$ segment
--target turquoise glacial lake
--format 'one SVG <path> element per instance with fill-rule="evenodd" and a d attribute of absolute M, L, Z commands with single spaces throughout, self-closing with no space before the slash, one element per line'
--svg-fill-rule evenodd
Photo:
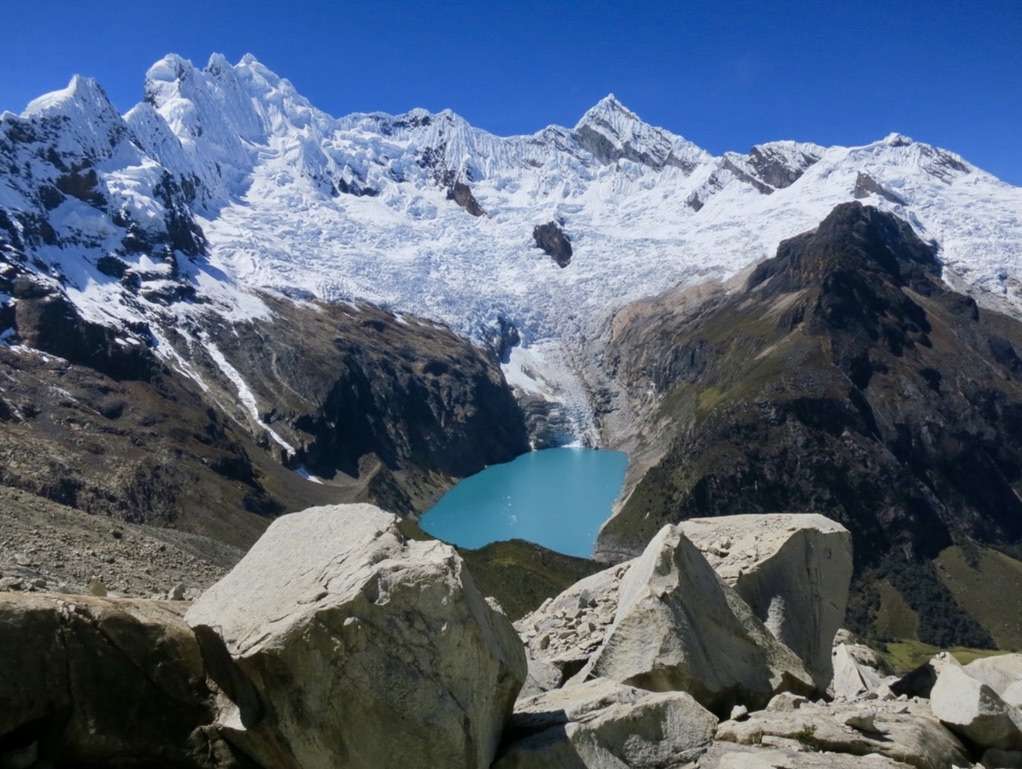
<path fill-rule="evenodd" d="M 421 517 L 420 525 L 428 533 L 447 542 L 470 548 L 478 548 L 494 541 L 524 539 L 565 554 L 591 558 L 599 526 L 610 517 L 613 505 L 621 490 L 627 464 L 627 455 L 616 451 L 563 447 L 527 453 L 510 462 L 491 466 L 461 481 Z"/>

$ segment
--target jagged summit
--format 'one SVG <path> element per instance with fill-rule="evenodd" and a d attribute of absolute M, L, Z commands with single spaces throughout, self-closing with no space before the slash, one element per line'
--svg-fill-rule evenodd
<path fill-rule="evenodd" d="M 27 105 L 22 113 L 22 117 L 31 117 L 37 115 L 46 115 L 65 110 L 72 104 L 89 105 L 104 110 L 110 107 L 110 102 L 104 90 L 95 79 L 76 74 L 70 79 L 67 86 L 40 96 L 33 100 Z"/>
<path fill-rule="evenodd" d="M 648 125 L 618 100 L 611 92 L 585 113 L 574 128 L 574 134 L 582 145 L 602 163 L 610 163 L 622 160 L 627 160 L 658 169 L 673 165 L 689 173 L 696 165 L 709 159 L 709 154 L 690 142 L 664 129 Z"/>
<path fill-rule="evenodd" d="M 592 121 L 604 119 L 612 115 L 619 115 L 626 119 L 641 122 L 637 115 L 630 110 L 611 92 L 600 100 L 586 111 L 576 124 L 576 130 L 581 126 Z"/>

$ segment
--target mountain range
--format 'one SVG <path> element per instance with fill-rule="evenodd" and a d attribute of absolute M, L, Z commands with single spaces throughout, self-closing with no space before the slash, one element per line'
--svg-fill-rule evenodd
<path fill-rule="evenodd" d="M 950 547 L 1015 545 L 1018 538 L 1017 373 L 1022 292 L 1022 192 L 947 150 L 895 134 L 857 148 L 778 140 L 719 155 L 640 119 L 611 94 L 589 109 L 574 127 L 549 126 L 531 135 L 498 138 L 449 111 L 328 115 L 249 54 L 233 65 L 217 54 L 202 68 L 169 54 L 145 72 L 140 103 L 120 115 L 98 82 L 82 76 L 0 119 L 0 482 L 84 511 L 175 526 L 245 548 L 277 513 L 319 502 L 366 499 L 402 513 L 419 512 L 454 480 L 533 447 L 576 441 L 629 448 L 633 464 L 620 512 L 605 528 L 597 554 L 616 559 L 640 551 L 651 525 L 685 515 L 826 507 L 825 476 L 807 471 L 786 494 L 762 491 L 832 437 L 831 467 L 871 467 L 849 491 L 911 479 L 914 491 L 864 504 L 827 506 L 874 552 L 858 562 L 862 575 L 895 551 L 928 569 Z M 969 484 L 933 459 L 943 440 L 1001 485 Z M 951 620 L 917 632 L 933 640 L 990 642 L 989 630 Z M 778 456 L 747 456 L 724 472 L 735 453 L 717 451 L 745 429 L 754 441 L 774 441 Z M 748 416 L 766 413 L 807 433 L 785 442 Z M 911 603 L 910 578 L 884 573 L 874 579 Z M 921 579 L 941 595 L 923 603 L 957 610 L 931 569 Z M 815 423 L 785 409 L 794 402 L 828 407 Z M 700 455 L 702 477 L 678 475 Z M 878 608 L 862 606 L 863 624 L 875 621 Z M 868 285 L 841 282 L 866 273 Z"/>

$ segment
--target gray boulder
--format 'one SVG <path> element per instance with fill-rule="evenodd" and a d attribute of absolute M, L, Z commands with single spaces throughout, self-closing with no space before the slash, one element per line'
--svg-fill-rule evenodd
<path fill-rule="evenodd" d="M 870 648 L 860 644 L 839 643 L 834 648 L 832 657 L 833 675 L 831 690 L 835 698 L 848 701 L 854 700 L 879 689 L 885 680 L 879 669 L 880 663 L 879 658 Z"/>
<path fill-rule="evenodd" d="M 1022 681 L 1018 681 L 1006 687 L 1006 688 L 1001 695 L 1002 699 L 1008 704 L 1018 707 L 1022 707 Z"/>
<path fill-rule="evenodd" d="M 233 758 L 212 727 L 215 711 L 198 642 L 174 604 L 144 600 L 26 593 L 0 593 L 0 767 L 31 766 L 100 766 L 137 767 L 166 766 L 201 769 L 232 766 Z"/>
<path fill-rule="evenodd" d="M 715 740 L 752 746 L 765 745 L 779 746 L 789 749 L 866 757 L 873 754 L 922 769 L 948 769 L 971 766 L 965 746 L 952 733 L 933 717 L 925 703 L 876 703 L 867 710 L 861 705 L 811 703 L 805 702 L 793 710 L 770 709 L 752 713 L 747 720 L 722 722 L 718 728 Z M 813 765 L 798 763 L 799 767 Z"/>
<path fill-rule="evenodd" d="M 526 645 L 529 676 L 520 696 L 525 697 L 560 687 L 569 678 L 579 671 L 602 644 L 608 630 L 613 623 L 617 605 L 618 590 L 621 580 L 628 568 L 628 564 L 621 564 L 589 576 L 572 585 L 554 598 L 545 602 L 539 609 L 516 622 L 515 626 Z"/>
<path fill-rule="evenodd" d="M 971 676 L 958 664 L 949 658 L 942 667 L 932 691 L 930 703 L 934 715 L 949 728 L 981 748 L 994 748 L 1006 750 L 1022 750 L 1022 710 L 1006 703 L 993 688 Z"/>
<path fill-rule="evenodd" d="M 1014 685 L 1022 683 L 1022 653 L 1008 653 L 977 659 L 964 666 L 964 671 L 973 678 L 987 685 L 1003 698 L 1004 694 Z"/>
<path fill-rule="evenodd" d="M 732 588 L 726 586 L 679 526 L 665 526 L 650 542 L 641 556 L 632 561 L 620 581 L 614 620 L 600 646 L 573 681 L 602 677 L 654 691 L 687 691 L 709 710 L 726 715 L 735 704 L 762 707 L 777 692 L 811 693 L 815 683 L 798 656 L 776 639 Z"/>
<path fill-rule="evenodd" d="M 804 661 L 819 689 L 825 690 L 832 680 L 831 649 L 835 634 L 844 620 L 853 565 L 851 535 L 844 526 L 821 515 L 809 514 L 756 514 L 686 520 L 679 524 L 683 532 L 700 550 L 724 581 L 736 590 L 771 633 Z"/>
<path fill-rule="evenodd" d="M 435 541 L 408 541 L 400 534 L 395 517 L 369 505 L 339 505 L 311 509 L 277 519 L 240 563 L 193 604 L 186 617 L 200 639 L 213 678 L 224 693 L 217 722 L 224 735 L 262 765 L 282 769 L 377 769 L 381 767 L 479 769 L 489 768 L 526 672 L 525 654 L 510 622 L 483 599 L 454 549 Z"/>
<path fill-rule="evenodd" d="M 658 769 L 669 766 L 680 766 L 698 757 L 712 740 L 718 720 L 687 694 L 680 692 L 653 693 L 601 678 L 573 687 L 550 692 L 521 701 L 516 706 L 511 734 L 513 739 L 493 769 Z"/>
<path fill-rule="evenodd" d="M 698 769 L 911 769 L 911 765 L 877 754 L 860 755 L 806 750 L 791 741 L 781 739 L 772 741 L 768 738 L 763 746 L 740 745 L 726 742 L 715 742 L 698 762 Z"/>

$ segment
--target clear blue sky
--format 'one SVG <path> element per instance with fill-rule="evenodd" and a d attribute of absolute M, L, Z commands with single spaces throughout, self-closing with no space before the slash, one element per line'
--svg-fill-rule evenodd
<path fill-rule="evenodd" d="M 293 2 L 182 0 L 168 2 L 12 0 L 3 4 L 4 44 L 0 59 L 0 108 L 20 111 L 33 96 L 64 85 L 75 71 L 97 77 L 123 111 L 141 98 L 143 74 L 152 61 L 173 50 L 203 65 L 211 51 L 224 52 L 233 62 L 248 50 L 295 85 L 319 107 L 334 114 L 376 109 L 394 112 L 420 105 L 433 110 L 450 107 L 477 125 L 500 134 L 531 132 L 551 123 L 572 125 L 586 108 L 611 91 L 647 121 L 664 126 L 713 151 L 744 150 L 757 141 L 791 137 L 826 144 L 862 144 L 895 130 L 948 148 L 1009 181 L 1022 185 L 1022 0 L 805 2 L 758 0 L 754 2 L 514 2 Z"/>

